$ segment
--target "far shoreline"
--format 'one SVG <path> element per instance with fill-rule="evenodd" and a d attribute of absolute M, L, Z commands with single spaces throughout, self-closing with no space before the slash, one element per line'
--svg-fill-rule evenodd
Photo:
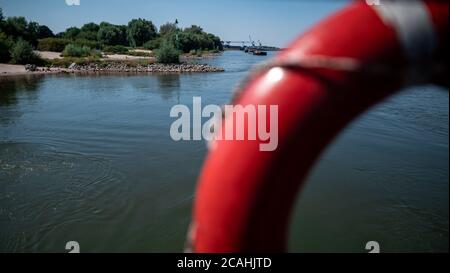
<path fill-rule="evenodd" d="M 115 75 L 119 76 L 123 75 L 140 74 L 156 75 L 173 74 L 182 74 L 205 73 L 216 73 L 226 71 L 222 68 L 214 67 L 203 64 L 165 64 L 160 66 L 167 67 L 167 70 L 150 69 L 148 70 L 131 68 L 125 70 L 91 69 L 85 69 L 83 68 L 79 69 L 55 68 L 37 67 L 37 71 L 28 71 L 25 69 L 25 65 L 19 65 L 1 64 L 0 62 L 0 79 L 3 78 L 40 75 L 65 75 L 74 74 L 97 75 Z M 190 66 L 189 69 L 172 69 L 170 68 L 176 66 L 181 67 L 185 66 Z M 199 69 L 191 68 L 196 65 Z M 14 65 L 14 68 L 10 67 Z"/>
<path fill-rule="evenodd" d="M 34 67 L 33 71 L 25 69 L 27 65 L 4 64 L 0 62 L 0 78 L 15 77 L 34 75 L 74 74 L 110 74 L 114 75 L 135 74 L 177 74 L 200 73 L 213 73 L 222 72 L 226 71 L 222 67 L 217 67 L 206 64 L 184 62 L 176 64 L 167 64 L 153 63 L 145 65 L 136 64 L 131 66 L 128 64 L 118 61 L 110 61 L 102 63 L 89 63 L 81 65 L 73 63 L 69 68 L 61 67 Z"/>

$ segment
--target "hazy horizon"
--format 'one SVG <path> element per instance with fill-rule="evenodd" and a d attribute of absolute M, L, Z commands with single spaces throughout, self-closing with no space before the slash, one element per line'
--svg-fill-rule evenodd
<path fill-rule="evenodd" d="M 29 21 L 35 21 L 43 25 L 50 27 L 55 34 L 73 26 L 80 27 L 86 23 L 93 22 L 98 23 L 105 21 L 115 24 L 127 24 L 131 19 L 140 17 L 151 21 L 158 27 L 167 22 L 174 22 L 177 18 L 180 27 L 186 27 L 193 24 L 200 25 L 206 31 L 217 35 L 225 41 L 231 40 L 235 41 L 248 40 L 250 34 L 254 41 L 260 40 L 263 44 L 282 47 L 299 34 L 321 19 L 345 5 L 348 1 L 333 1 L 329 0 L 311 1 L 298 1 L 284 0 L 280 1 L 266 0 L 261 1 L 247 0 L 238 2 L 198 0 L 190 1 L 175 0 L 171 1 L 157 0 L 152 1 L 136 0 L 121 1 L 117 0 L 98 0 L 94 1 L 80 0 L 80 6 L 68 6 L 65 0 L 43 0 L 38 2 L 31 0 L 16 0 L 12 1 L 0 0 L 0 6 L 5 17 L 18 16 L 23 16 Z"/>

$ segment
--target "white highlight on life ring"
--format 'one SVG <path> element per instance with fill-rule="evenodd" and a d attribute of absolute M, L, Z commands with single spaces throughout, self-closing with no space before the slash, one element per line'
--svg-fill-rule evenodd
<path fill-rule="evenodd" d="M 413 62 L 429 59 L 433 52 L 437 44 L 437 40 L 433 24 L 428 9 L 424 3 L 418 0 L 404 1 L 393 1 L 384 1 L 378 5 L 374 5 L 372 6 L 381 18 L 385 24 L 392 26 L 396 31 L 399 39 L 405 51 L 406 56 Z"/>

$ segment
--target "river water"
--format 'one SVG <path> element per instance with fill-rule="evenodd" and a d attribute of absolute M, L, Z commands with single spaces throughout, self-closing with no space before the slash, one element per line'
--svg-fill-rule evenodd
<path fill-rule="evenodd" d="M 192 105 L 192 96 L 201 96 L 203 104 L 224 104 L 230 100 L 232 88 L 248 71 L 252 65 L 266 58 L 248 55 L 241 52 L 226 52 L 221 56 L 205 62 L 226 68 L 224 73 L 165 75 L 104 75 L 100 76 L 56 75 L 8 79 L 0 81 L 0 252 L 65 252 L 66 241 L 78 241 L 82 252 L 174 252 L 182 251 L 189 219 L 196 179 L 206 152 L 204 141 L 175 142 L 170 139 L 169 128 L 174 119 L 169 116 L 170 107 L 179 103 Z M 403 91 L 375 107 L 357 120 L 339 136 L 325 153 L 309 177 L 305 188 L 297 202 L 290 234 L 290 252 L 365 251 L 366 241 L 377 241 L 384 252 L 407 251 L 448 252 L 449 232 L 449 148 L 448 143 L 449 91 L 433 86 L 420 86 Z"/>

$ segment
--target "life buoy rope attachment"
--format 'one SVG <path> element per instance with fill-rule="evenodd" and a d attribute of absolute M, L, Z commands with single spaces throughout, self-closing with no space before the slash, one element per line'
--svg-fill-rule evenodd
<path fill-rule="evenodd" d="M 278 148 L 272 152 L 259 151 L 259 141 L 241 140 L 215 140 L 205 162 L 198 181 L 191 224 L 187 240 L 187 251 L 200 252 L 279 252 L 287 250 L 288 229 L 292 208 L 303 180 L 319 155 L 336 134 L 358 115 L 387 96 L 404 86 L 412 75 L 427 75 L 419 81 L 444 83 L 442 71 L 447 69 L 446 58 L 449 2 L 437 1 L 381 1 L 381 6 L 370 6 L 364 1 L 354 2 L 326 19 L 298 38 L 272 61 L 259 69 L 247 79 L 235 98 L 234 103 L 242 105 L 278 105 Z M 229 121 L 225 117 L 222 127 Z"/>

